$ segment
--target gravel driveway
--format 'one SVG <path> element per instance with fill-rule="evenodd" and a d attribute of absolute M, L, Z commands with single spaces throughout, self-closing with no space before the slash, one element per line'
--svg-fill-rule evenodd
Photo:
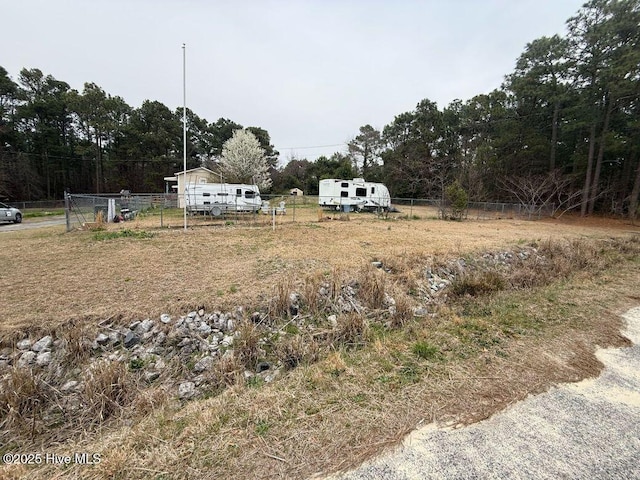
<path fill-rule="evenodd" d="M 355 470 L 332 478 L 345 480 L 368 479 L 603 479 L 640 479 L 640 307 L 631 310 L 623 316 L 627 322 L 627 328 L 623 333 L 635 344 L 629 348 L 599 350 L 597 356 L 606 367 L 599 377 L 572 384 L 563 384 L 545 393 L 530 397 L 482 422 L 458 429 L 437 428 L 430 426 L 412 433 L 396 451 L 366 464 Z"/>
<path fill-rule="evenodd" d="M 23 220 L 23 222 L 18 224 L 8 223 L 0 224 L 0 233 L 3 232 L 16 231 L 47 227 L 61 225 L 65 225 L 66 220 L 64 215 L 55 215 L 57 216 L 46 217 L 35 219 Z"/>

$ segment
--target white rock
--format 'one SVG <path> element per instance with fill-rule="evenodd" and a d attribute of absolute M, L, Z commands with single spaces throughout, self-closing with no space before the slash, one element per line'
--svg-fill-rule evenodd
<path fill-rule="evenodd" d="M 337 325 L 337 316 L 334 314 L 327 316 L 327 320 L 331 325 L 331 326 L 335 328 Z"/>
<path fill-rule="evenodd" d="M 137 328 L 138 332 L 143 334 L 148 332 L 152 329 L 154 325 L 153 321 L 149 319 L 146 319 L 140 323 Z"/>
<path fill-rule="evenodd" d="M 103 333 L 99 333 L 95 340 L 98 345 L 104 345 L 108 343 L 109 341 L 109 336 Z"/>
<path fill-rule="evenodd" d="M 32 343 L 30 339 L 25 339 L 18 341 L 16 345 L 19 350 L 27 350 L 31 348 Z"/>
<path fill-rule="evenodd" d="M 178 395 L 180 399 L 187 399 L 191 398 L 196 395 L 196 390 L 195 383 L 188 381 L 189 382 L 184 382 L 179 385 L 178 390 Z"/>
<path fill-rule="evenodd" d="M 234 337 L 230 335 L 226 335 L 221 342 L 223 346 L 228 347 L 232 346 L 234 341 Z"/>
<path fill-rule="evenodd" d="M 165 324 L 167 324 L 171 322 L 171 316 L 167 314 L 162 314 L 160 317 L 160 321 Z"/>
<path fill-rule="evenodd" d="M 53 344 L 53 340 L 52 337 L 47 335 L 48 336 L 43 337 L 32 345 L 31 349 L 36 352 L 45 351 L 43 350 L 50 349 Z"/>
<path fill-rule="evenodd" d="M 214 361 L 214 359 L 213 358 L 209 356 L 205 356 L 196 363 L 193 368 L 194 372 L 199 373 L 209 369 L 213 365 Z"/>
<path fill-rule="evenodd" d="M 47 352 L 41 352 L 37 354 L 35 361 L 38 366 L 44 366 L 48 365 L 51 361 L 51 359 L 52 355 L 50 351 L 45 351 Z"/>
<path fill-rule="evenodd" d="M 78 386 L 79 382 L 74 380 L 68 380 L 60 389 L 61 391 L 66 392 L 74 389 Z"/>
<path fill-rule="evenodd" d="M 34 361 L 37 355 L 35 352 L 31 351 L 25 351 L 20 357 L 17 363 L 18 367 L 22 367 L 22 368 L 30 366 Z"/>

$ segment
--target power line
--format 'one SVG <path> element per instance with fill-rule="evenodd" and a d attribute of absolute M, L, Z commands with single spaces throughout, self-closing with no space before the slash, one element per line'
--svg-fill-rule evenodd
<path fill-rule="evenodd" d="M 297 150 L 297 149 L 301 150 L 306 149 L 323 148 L 334 147 L 348 145 L 347 143 L 338 143 L 340 144 L 322 145 L 315 146 L 297 147 L 279 147 L 280 150 Z"/>

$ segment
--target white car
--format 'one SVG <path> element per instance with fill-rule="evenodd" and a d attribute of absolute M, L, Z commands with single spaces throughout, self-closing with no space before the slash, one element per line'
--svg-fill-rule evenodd
<path fill-rule="evenodd" d="M 22 223 L 22 214 L 20 210 L 0 202 L 0 222 L 5 222 Z"/>

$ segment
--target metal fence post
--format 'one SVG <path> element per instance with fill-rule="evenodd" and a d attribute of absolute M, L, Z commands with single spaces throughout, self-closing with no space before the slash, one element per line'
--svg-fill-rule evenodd
<path fill-rule="evenodd" d="M 65 191 L 64 195 L 65 207 L 66 232 L 70 232 L 71 230 L 70 215 L 70 210 L 69 193 Z"/>
<path fill-rule="evenodd" d="M 413 213 L 412 215 L 414 200 L 412 197 L 410 204 L 410 210 L 409 219 L 410 221 L 413 217 Z"/>

